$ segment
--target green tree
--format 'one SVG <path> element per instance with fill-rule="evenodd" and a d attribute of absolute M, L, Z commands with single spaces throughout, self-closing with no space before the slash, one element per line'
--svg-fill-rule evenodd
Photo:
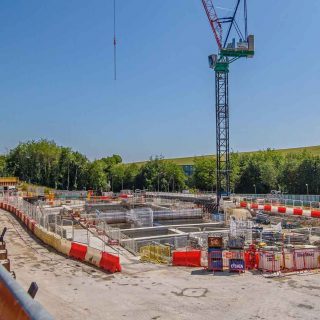
<path fill-rule="evenodd" d="M 215 191 L 216 187 L 216 162 L 214 158 L 200 157 L 202 158 L 195 158 L 194 160 L 194 164 L 193 183 L 194 187 L 201 190 L 211 191 Z"/>
<path fill-rule="evenodd" d="M 157 191 L 180 190 L 184 189 L 186 186 L 186 177 L 181 167 L 169 161 L 164 160 L 161 158 L 157 157 L 154 159 L 150 159 L 146 164 L 141 167 L 139 172 L 136 177 L 136 181 L 135 186 L 141 189 L 145 189 Z"/>
<path fill-rule="evenodd" d="M 105 172 L 105 167 L 102 161 L 100 160 L 96 160 L 89 164 L 88 169 L 88 189 L 91 189 L 100 191 L 100 192 L 107 189 L 107 176 Z"/>
<path fill-rule="evenodd" d="M 126 169 L 126 165 L 121 163 L 117 163 L 110 168 L 110 174 L 112 186 L 112 190 L 116 191 L 120 191 L 124 187 Z"/>

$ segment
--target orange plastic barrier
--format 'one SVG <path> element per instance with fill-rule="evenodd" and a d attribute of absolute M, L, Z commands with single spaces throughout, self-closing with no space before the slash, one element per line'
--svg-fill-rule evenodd
<path fill-rule="evenodd" d="M 192 251 L 174 251 L 173 253 L 172 260 L 172 264 L 175 266 L 181 266 L 196 267 L 200 267 L 201 265 L 201 251 L 199 250 L 196 250 Z"/>
<path fill-rule="evenodd" d="M 286 213 L 286 207 L 278 207 L 278 212 L 281 213 Z"/>
<path fill-rule="evenodd" d="M 313 210 L 315 211 L 311 211 L 311 217 L 318 218 L 320 218 L 320 211 Z"/>
<path fill-rule="evenodd" d="M 256 203 L 252 203 L 251 206 L 252 209 L 258 209 L 258 204 Z"/>
<path fill-rule="evenodd" d="M 80 244 L 72 242 L 71 249 L 69 255 L 69 256 L 78 260 L 83 261 L 85 260 L 85 258 L 87 251 L 87 246 L 85 245 Z"/>
<path fill-rule="evenodd" d="M 242 201 L 241 203 L 240 201 L 240 207 L 245 208 L 247 207 L 247 202 Z"/>
<path fill-rule="evenodd" d="M 0 281 L 0 291 L 1 295 L 0 304 L 0 309 L 1 313 L 0 315 L 0 319 L 15 320 L 13 319 L 29 320 L 30 318 L 26 311 L 23 308 L 18 302 L 14 294 L 9 290 L 11 289 L 7 288 L 4 282 Z"/>
<path fill-rule="evenodd" d="M 271 211 L 271 205 L 264 205 L 264 211 Z"/>
<path fill-rule="evenodd" d="M 118 256 L 115 256 L 106 252 L 102 252 L 102 254 L 99 266 L 103 269 L 108 271 L 112 273 L 117 272 L 121 272 L 121 269 L 120 260 Z"/>
<path fill-rule="evenodd" d="M 303 214 L 303 210 L 300 208 L 294 208 L 293 210 L 293 214 L 296 215 L 302 215 Z"/>

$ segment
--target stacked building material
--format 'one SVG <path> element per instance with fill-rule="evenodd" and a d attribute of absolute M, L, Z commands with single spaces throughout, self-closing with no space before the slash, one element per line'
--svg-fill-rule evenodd
<path fill-rule="evenodd" d="M 228 242 L 228 248 L 231 254 L 230 253 L 231 256 L 229 260 L 229 271 L 232 272 L 245 272 L 245 267 L 244 250 L 245 238 L 240 236 L 241 237 L 229 237 Z"/>
<path fill-rule="evenodd" d="M 208 239 L 208 270 L 211 271 L 223 271 L 223 237 L 221 236 L 209 236 Z"/>

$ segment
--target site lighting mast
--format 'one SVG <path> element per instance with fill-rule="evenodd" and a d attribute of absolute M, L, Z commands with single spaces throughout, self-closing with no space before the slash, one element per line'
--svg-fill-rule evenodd
<path fill-rule="evenodd" d="M 229 69 L 229 64 L 241 58 L 252 58 L 254 55 L 254 36 L 247 34 L 247 0 L 234 0 L 235 5 L 231 15 L 224 17 L 218 17 L 217 12 L 218 7 L 213 4 L 214 0 L 201 0 L 202 2 L 216 41 L 218 46 L 218 54 L 209 55 L 209 67 L 215 70 L 216 106 L 216 165 L 217 181 L 216 185 L 217 203 L 218 209 L 221 196 L 230 194 L 230 173 L 231 169 L 230 162 L 229 131 L 229 85 L 228 81 Z M 238 43 L 234 38 L 228 43 L 230 36 L 237 36 Z"/>

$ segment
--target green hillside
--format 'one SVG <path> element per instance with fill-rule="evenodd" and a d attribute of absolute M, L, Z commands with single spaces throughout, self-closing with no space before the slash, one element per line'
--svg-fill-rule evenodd
<path fill-rule="evenodd" d="M 282 154 L 296 153 L 303 152 L 301 151 L 305 150 L 315 155 L 320 155 L 320 144 L 319 146 L 299 147 L 295 148 L 281 149 L 274 150 L 277 152 L 284 153 Z M 177 158 L 163 159 L 166 161 L 171 161 L 179 165 L 193 165 L 195 157 L 196 158 L 203 157 L 210 158 L 214 158 L 214 155 L 204 155 L 202 156 L 197 156 L 185 157 Z M 147 161 L 142 161 L 138 162 L 135 162 L 136 164 L 141 165 L 145 163 Z M 250 153 L 259 152 L 257 151 L 252 151 L 248 152 L 239 152 L 242 153 Z"/>

